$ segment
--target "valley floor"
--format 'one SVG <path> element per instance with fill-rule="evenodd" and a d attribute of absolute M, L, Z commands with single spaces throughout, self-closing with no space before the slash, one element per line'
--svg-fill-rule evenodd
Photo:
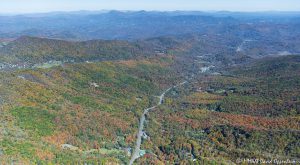
<path fill-rule="evenodd" d="M 38 164 L 49 163 L 58 164 L 87 163 L 144 164 L 235 164 L 237 160 L 256 157 L 267 160 L 275 157 L 281 159 L 299 160 L 300 117 L 299 119 L 300 91 L 300 63 L 299 56 L 290 56 L 264 59 L 260 61 L 255 61 L 243 67 L 222 67 L 218 66 L 203 70 L 208 64 L 183 65 L 191 59 L 183 59 L 179 56 L 163 55 L 136 60 L 105 61 L 92 63 L 67 64 L 46 68 L 22 69 L 9 72 L 1 72 L 0 77 L 1 86 L 0 147 L 1 163 L 14 162 L 24 164 Z M 189 81 L 181 83 L 183 79 Z"/>

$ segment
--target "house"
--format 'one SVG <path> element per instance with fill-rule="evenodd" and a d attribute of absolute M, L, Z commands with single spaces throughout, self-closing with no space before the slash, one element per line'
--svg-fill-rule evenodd
<path fill-rule="evenodd" d="M 91 85 L 89 86 L 92 86 L 96 88 L 100 86 L 96 83 L 94 82 L 89 84 Z"/>
<path fill-rule="evenodd" d="M 144 131 L 142 135 L 143 139 L 147 139 L 148 137 L 148 136 Z"/>
<path fill-rule="evenodd" d="M 146 154 L 146 150 L 140 150 L 139 153 L 140 158 L 141 157 L 145 155 Z"/>
<path fill-rule="evenodd" d="M 63 149 L 74 151 L 78 150 L 79 148 L 74 146 L 70 144 L 62 144 L 61 147 Z"/>

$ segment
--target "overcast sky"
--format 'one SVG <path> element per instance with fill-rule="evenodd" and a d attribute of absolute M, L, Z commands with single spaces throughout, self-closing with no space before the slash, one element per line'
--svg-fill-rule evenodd
<path fill-rule="evenodd" d="M 166 10 L 193 10 L 210 11 L 212 10 L 217 11 L 221 10 L 234 11 L 300 11 L 300 0 L 0 0 L 0 13 L 34 13 L 39 12 L 62 11 L 92 10 L 101 10 L 103 9 L 108 10 L 112 9 L 117 10 L 159 10 L 163 11 Z"/>

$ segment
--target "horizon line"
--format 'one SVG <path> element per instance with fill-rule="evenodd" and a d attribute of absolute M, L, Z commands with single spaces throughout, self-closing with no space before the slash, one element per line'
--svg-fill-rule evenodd
<path fill-rule="evenodd" d="M 66 13 L 85 12 L 98 12 L 107 13 L 115 11 L 122 12 L 143 12 L 141 11 L 148 12 L 167 12 L 165 13 L 172 12 L 194 12 L 213 13 L 219 13 L 223 12 L 234 13 L 299 13 L 300 15 L 300 9 L 299 11 L 293 10 L 262 10 L 252 11 L 232 10 L 149 10 L 145 9 L 133 10 L 128 10 L 108 9 L 90 10 L 86 10 L 82 9 L 84 10 L 69 10 L 71 11 L 65 10 L 57 10 L 41 12 L 0 12 L 0 16 L 6 16 L 4 15 L 10 16 L 23 15 L 42 14 L 61 13 Z"/>

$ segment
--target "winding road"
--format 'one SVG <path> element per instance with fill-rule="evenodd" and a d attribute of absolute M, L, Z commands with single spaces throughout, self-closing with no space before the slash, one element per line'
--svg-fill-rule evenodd
<path fill-rule="evenodd" d="M 146 115 L 150 110 L 154 109 L 158 106 L 162 104 L 166 93 L 170 91 L 172 88 L 176 88 L 188 82 L 186 81 L 183 82 L 175 86 L 171 87 L 166 90 L 159 96 L 159 100 L 156 106 L 155 106 L 145 109 L 140 119 L 139 126 L 139 128 L 137 136 L 136 145 L 133 153 L 130 160 L 129 165 L 131 165 L 133 164 L 135 160 L 139 158 L 140 148 L 141 145 L 143 132 L 145 119 L 146 119 Z"/>

